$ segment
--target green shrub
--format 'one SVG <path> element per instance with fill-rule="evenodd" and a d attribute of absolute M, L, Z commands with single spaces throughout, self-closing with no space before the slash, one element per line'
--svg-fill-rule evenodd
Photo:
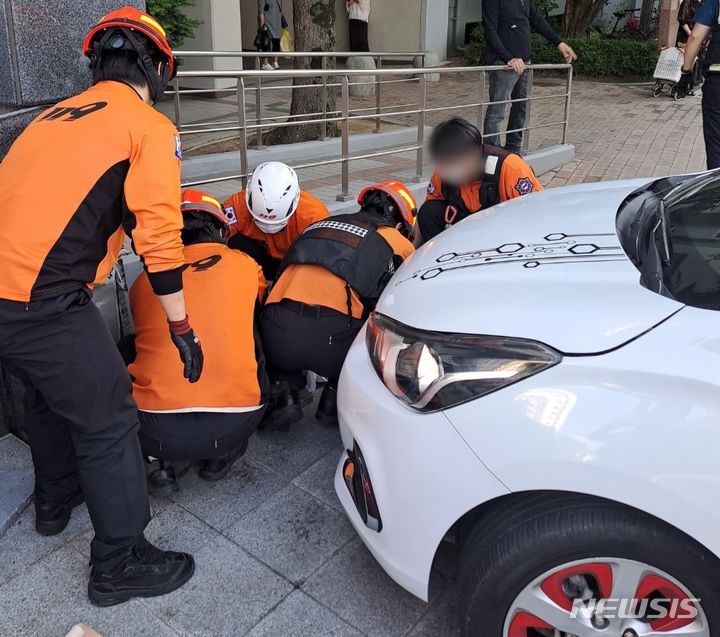
<path fill-rule="evenodd" d="M 578 60 L 574 64 L 575 72 L 582 75 L 597 77 L 616 76 L 652 77 L 658 56 L 658 45 L 656 40 L 640 41 L 628 38 L 609 38 L 595 34 L 581 38 L 567 38 L 567 43 L 577 52 Z M 532 35 L 532 61 L 537 64 L 560 63 L 561 59 L 555 47 L 537 34 Z M 472 34 L 471 40 L 466 49 L 466 61 L 472 65 L 484 64 L 484 33 L 482 27 L 478 27 Z"/>
<path fill-rule="evenodd" d="M 195 6 L 195 0 L 147 0 L 147 12 L 159 21 L 166 31 L 168 39 L 174 48 L 180 47 L 186 39 L 192 37 L 196 28 L 202 23 L 186 16 L 183 11 L 186 6 Z"/>

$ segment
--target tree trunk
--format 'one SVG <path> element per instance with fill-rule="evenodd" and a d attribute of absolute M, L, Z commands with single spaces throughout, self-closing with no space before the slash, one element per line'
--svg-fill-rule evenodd
<path fill-rule="evenodd" d="M 653 12 L 655 5 L 655 0 L 643 0 L 640 17 L 640 26 L 639 24 L 640 31 L 644 34 L 648 34 L 650 31 L 651 22 L 653 17 Z"/>
<path fill-rule="evenodd" d="M 608 0 L 567 0 L 565 10 L 563 24 L 563 29 L 565 37 L 577 37 L 585 35 L 594 20 L 605 5 Z"/>
<path fill-rule="evenodd" d="M 293 0 L 293 19 L 295 51 L 318 52 L 331 52 L 335 50 L 335 23 L 336 19 L 335 0 Z M 323 111 L 322 96 L 322 78 L 305 77 L 294 79 L 289 121 L 301 122 L 305 120 L 321 119 Z M 268 137 L 267 141 L 272 144 L 291 143 L 318 139 L 321 135 L 321 124 L 299 124 L 276 129 Z M 296 58 L 294 69 L 322 69 L 321 58 Z M 336 96 L 334 87 L 327 87 L 326 109 L 328 113 L 336 112 Z M 328 136 L 337 136 L 338 126 L 334 123 L 327 123 L 327 132 Z M 334 60 L 328 57 L 327 68 L 334 68 Z M 300 87 L 309 84 L 318 85 L 310 87 Z M 332 83 L 334 79 L 328 78 L 328 83 Z"/>

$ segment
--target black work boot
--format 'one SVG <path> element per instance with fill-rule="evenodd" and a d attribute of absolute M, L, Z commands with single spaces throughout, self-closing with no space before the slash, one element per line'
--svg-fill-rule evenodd
<path fill-rule="evenodd" d="M 179 491 L 175 470 L 173 466 L 166 464 L 162 461 L 154 461 L 152 464 L 158 467 L 151 469 L 147 475 L 147 480 L 148 492 L 152 495 L 158 497 L 165 497 L 171 494 Z"/>
<path fill-rule="evenodd" d="M 288 381 L 276 381 L 273 384 L 269 407 L 260 425 L 260 429 L 273 429 L 282 430 L 287 429 L 290 425 L 299 421 L 303 418 L 303 412 L 298 391 L 292 388 Z"/>
<path fill-rule="evenodd" d="M 154 597 L 169 593 L 183 586 L 193 575 L 195 566 L 193 557 L 189 554 L 171 551 L 163 551 L 154 546 L 142 537 L 120 564 L 110 571 L 104 572 L 92 567 L 88 587 L 88 597 L 94 605 L 104 607 L 116 605 L 127 601 L 135 597 Z"/>
<path fill-rule="evenodd" d="M 202 462 L 198 477 L 206 481 L 213 482 L 218 481 L 226 476 L 236 461 L 245 454 L 248 447 L 248 441 L 246 440 L 243 445 L 232 450 L 228 453 L 218 458 L 205 460 Z"/>
<path fill-rule="evenodd" d="M 328 384 L 324 389 L 321 395 L 316 413 L 316 418 L 322 425 L 337 427 L 339 423 L 337 409 L 337 389 Z"/>
<path fill-rule="evenodd" d="M 71 515 L 73 509 L 84 502 L 84 497 L 79 486 L 73 494 L 62 500 L 50 500 L 41 496 L 36 493 L 34 499 L 36 518 L 36 529 L 39 534 L 46 536 L 52 536 L 61 533 L 66 527 L 69 522 Z"/>

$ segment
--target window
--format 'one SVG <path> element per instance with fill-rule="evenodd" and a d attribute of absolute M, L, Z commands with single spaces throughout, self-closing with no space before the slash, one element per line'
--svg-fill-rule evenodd
<path fill-rule="evenodd" d="M 666 232 L 668 239 L 668 257 L 664 277 L 666 285 L 676 300 L 692 306 L 720 310 L 720 175 L 711 175 L 688 182 L 666 198 L 665 207 Z"/>
<path fill-rule="evenodd" d="M 687 305 L 707 309 L 720 310 L 720 173 L 706 173 L 696 177 L 662 179 L 632 194 L 621 207 L 617 220 L 617 229 L 624 249 L 641 273 L 641 283 L 646 287 Z"/>

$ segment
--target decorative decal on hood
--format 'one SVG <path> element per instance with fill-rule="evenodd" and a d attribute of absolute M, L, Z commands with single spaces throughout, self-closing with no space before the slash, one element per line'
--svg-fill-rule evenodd
<path fill-rule="evenodd" d="M 435 260 L 438 265 L 413 272 L 412 275 L 402 281 L 415 279 L 426 280 L 432 279 L 444 273 L 461 269 L 510 263 L 517 263 L 529 270 L 543 265 L 564 264 L 578 262 L 597 262 L 626 261 L 627 257 L 618 242 L 615 233 L 587 234 L 552 233 L 545 236 L 543 240 L 536 243 L 525 244 L 521 243 L 506 243 L 495 248 L 482 249 L 461 253 L 450 252 L 442 255 Z"/>

